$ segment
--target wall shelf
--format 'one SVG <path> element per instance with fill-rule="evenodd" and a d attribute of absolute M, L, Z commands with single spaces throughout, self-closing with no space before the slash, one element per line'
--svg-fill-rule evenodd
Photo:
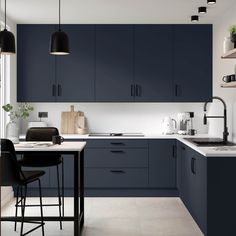
<path fill-rule="evenodd" d="M 236 59 L 236 48 L 233 49 L 225 53 L 221 58 L 224 59 Z"/>
<path fill-rule="evenodd" d="M 231 82 L 222 84 L 221 85 L 222 88 L 236 88 L 236 81 Z"/>

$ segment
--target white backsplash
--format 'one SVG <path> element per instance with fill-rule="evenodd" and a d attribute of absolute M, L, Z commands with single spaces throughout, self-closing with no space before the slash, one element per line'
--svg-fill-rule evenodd
<path fill-rule="evenodd" d="M 27 121 L 22 122 L 21 129 L 21 133 L 25 133 L 28 121 L 39 121 L 38 112 L 48 112 L 48 118 L 42 119 L 42 120 L 47 122 L 49 126 L 54 126 L 60 129 L 61 115 L 61 111 L 70 111 L 70 105 L 74 105 L 76 110 L 80 110 L 84 112 L 87 119 L 88 126 L 90 132 L 142 132 L 146 134 L 161 134 L 161 127 L 162 119 L 166 116 L 170 116 L 175 119 L 177 119 L 177 112 L 193 111 L 195 113 L 195 117 L 193 121 L 195 130 L 196 128 L 199 133 L 207 133 L 207 126 L 203 125 L 203 103 L 189 103 L 185 104 L 181 103 L 81 103 L 77 104 L 63 103 L 32 103 L 34 110 L 30 117 Z"/>

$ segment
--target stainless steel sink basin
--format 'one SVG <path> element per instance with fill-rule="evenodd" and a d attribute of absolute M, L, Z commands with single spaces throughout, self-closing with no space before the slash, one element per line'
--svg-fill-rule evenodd
<path fill-rule="evenodd" d="M 235 146 L 236 144 L 231 142 L 224 142 L 223 139 L 217 138 L 183 138 L 189 141 L 198 146 L 205 147 L 209 147 L 226 146 Z"/>

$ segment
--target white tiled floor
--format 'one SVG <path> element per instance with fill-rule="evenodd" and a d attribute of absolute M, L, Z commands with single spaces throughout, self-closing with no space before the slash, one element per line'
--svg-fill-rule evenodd
<path fill-rule="evenodd" d="M 83 236 L 201 236 L 203 235 L 179 198 L 85 198 L 85 227 L 83 232 Z M 59 222 L 46 222 L 45 229 L 46 236 L 73 236 L 73 224 L 68 222 L 63 223 L 63 231 L 59 230 Z M 2 236 L 14 236 L 19 235 L 20 224 L 19 223 L 17 232 L 13 232 L 13 223 L 2 223 Z M 14 201 L 13 201 L 2 209 L 2 215 L 14 215 Z M 73 202 L 72 198 L 66 198 L 66 203 L 65 214 L 68 215 L 72 214 L 73 210 Z M 58 215 L 58 207 L 44 207 L 44 215 Z M 39 210 L 36 208 L 29 208 L 25 211 L 27 215 L 39 215 Z M 28 204 L 36 203 L 39 200 L 36 198 L 28 198 Z M 56 198 L 44 198 L 44 203 L 55 202 Z M 41 236 L 41 229 L 29 234 L 33 236 Z M 25 229 L 30 228 L 27 225 Z"/>

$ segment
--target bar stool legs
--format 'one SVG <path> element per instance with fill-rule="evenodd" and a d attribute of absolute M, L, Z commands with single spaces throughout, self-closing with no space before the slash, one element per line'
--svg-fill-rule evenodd
<path fill-rule="evenodd" d="M 58 196 L 59 210 L 60 224 L 60 228 L 62 231 L 62 223 L 61 216 L 62 218 L 61 209 L 62 204 L 61 201 L 60 186 L 59 175 L 59 169 L 57 164 L 57 182 Z"/>

